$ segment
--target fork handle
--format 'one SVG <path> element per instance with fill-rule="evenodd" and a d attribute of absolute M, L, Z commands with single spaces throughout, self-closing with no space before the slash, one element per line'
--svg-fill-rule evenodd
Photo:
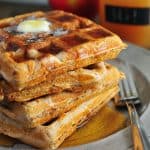
<path fill-rule="evenodd" d="M 138 127 L 136 125 L 132 124 L 131 123 L 132 135 L 134 146 L 134 150 L 144 150 L 143 145 L 139 131 Z"/>
<path fill-rule="evenodd" d="M 135 107 L 133 103 L 126 103 L 127 105 L 130 117 L 131 124 L 132 134 L 133 141 L 134 145 L 134 150 L 149 150 L 150 148 L 150 142 L 141 121 L 138 115 Z"/>

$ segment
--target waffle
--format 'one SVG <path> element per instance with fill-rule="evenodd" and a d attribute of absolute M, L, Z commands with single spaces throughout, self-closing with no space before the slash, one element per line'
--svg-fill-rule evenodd
<path fill-rule="evenodd" d="M 4 87 L 0 86 L 0 100 L 1 102 L 4 98 L 4 95 L 3 88 Z"/>
<path fill-rule="evenodd" d="M 77 106 L 84 101 L 98 95 L 108 89 L 118 84 L 120 79 L 124 76 L 114 67 L 110 66 L 109 70 L 105 76 L 98 82 L 91 87 L 87 89 L 83 90 L 79 92 L 68 91 L 64 91 L 57 94 L 50 95 L 43 97 L 35 99 L 34 100 L 22 103 L 14 102 L 9 103 L 3 102 L 5 103 L 1 104 L 0 111 L 1 112 L 17 121 L 27 127 L 32 128 L 51 120 L 68 111 Z"/>
<path fill-rule="evenodd" d="M 0 128 L 0 132 L 11 137 L 17 138 L 25 143 L 29 144 L 42 149 L 55 149 L 69 136 L 77 129 L 77 127 L 87 120 L 92 116 L 98 111 L 99 111 L 101 107 L 105 105 L 108 101 L 116 95 L 118 91 L 118 87 L 117 86 L 115 87 L 110 89 L 97 96 L 90 99 L 85 102 L 84 102 L 77 107 L 66 113 L 58 118 L 58 119 L 44 125 L 41 125 L 33 129 L 25 128 L 23 126 L 12 119 L 8 117 L 2 113 L 0 113 L 0 124 L 1 124 Z"/>
<path fill-rule="evenodd" d="M 8 100 L 9 101 L 14 101 L 21 102 L 26 101 L 37 98 L 38 97 L 49 94 L 61 92 L 61 91 L 65 90 L 77 92 L 84 90 L 82 89 L 87 89 L 93 87 L 98 81 L 103 80 L 104 77 L 107 73 L 107 69 L 109 66 L 108 64 L 106 67 L 104 63 L 100 63 L 90 66 L 89 66 L 86 68 L 81 68 L 74 71 L 70 71 L 62 75 L 54 77 L 54 79 L 49 81 L 45 81 L 39 84 L 29 88 L 25 89 L 21 91 L 16 91 L 3 80 L 2 79 L 0 83 L 2 90 L 3 88 L 3 94 L 2 98 L 4 98 Z"/>
<path fill-rule="evenodd" d="M 87 19 L 62 11 L 51 11 L 46 13 L 42 12 L 35 12 L 14 17 L 6 19 L 0 20 L 0 72 L 4 79 L 8 81 L 15 89 L 19 90 L 39 84 L 43 81 L 50 80 L 53 76 L 57 76 L 61 74 L 70 70 L 73 70 L 108 59 L 112 59 L 116 57 L 119 53 L 125 46 L 125 45 L 118 36 L 93 22 Z M 51 33 L 28 33 L 24 34 L 16 31 L 16 28 L 19 23 L 28 19 L 45 19 L 52 23 Z"/>

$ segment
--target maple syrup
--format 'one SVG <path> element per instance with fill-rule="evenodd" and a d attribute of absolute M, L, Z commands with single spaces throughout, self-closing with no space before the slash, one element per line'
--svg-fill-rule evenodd
<path fill-rule="evenodd" d="M 91 142 L 97 140 L 101 139 L 110 135 L 125 127 L 126 125 L 126 117 L 122 114 L 111 108 L 107 106 L 103 108 L 93 117 L 91 118 L 89 122 L 80 128 L 67 139 L 64 142 L 61 146 L 62 147 L 66 147 L 79 145 Z M 11 138 L 4 135 L 0 135 L 0 145 L 10 147 L 17 143 L 18 143 L 17 140 Z M 111 127 L 110 125 L 111 123 Z"/>

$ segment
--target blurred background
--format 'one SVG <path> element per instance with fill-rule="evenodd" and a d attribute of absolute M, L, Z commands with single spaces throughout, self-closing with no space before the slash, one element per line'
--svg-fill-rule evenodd
<path fill-rule="evenodd" d="M 0 18 L 6 18 L 4 17 L 14 16 L 18 14 L 40 10 L 46 11 L 54 9 L 59 9 L 75 13 L 79 15 L 87 17 L 95 21 L 105 27 L 120 35 L 122 39 L 129 41 L 143 47 L 150 49 L 150 0 L 115 0 L 23 0 L 0 0 Z"/>

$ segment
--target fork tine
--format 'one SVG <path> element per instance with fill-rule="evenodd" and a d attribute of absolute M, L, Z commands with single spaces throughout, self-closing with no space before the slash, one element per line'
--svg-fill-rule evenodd
<path fill-rule="evenodd" d="M 128 75 L 128 82 L 132 96 L 135 97 L 133 101 L 135 105 L 136 104 L 137 104 L 141 103 L 139 97 L 138 96 L 138 92 L 136 87 L 135 82 L 133 78 L 133 76 L 131 72 L 131 68 L 130 68 L 128 63 L 125 65 L 127 65 Z"/>
<path fill-rule="evenodd" d="M 128 72 L 127 76 L 128 74 L 128 79 L 127 77 L 129 85 L 129 86 L 131 90 L 133 95 L 138 96 L 137 88 L 136 87 L 135 83 L 133 79 L 133 77 L 131 73 L 131 70 L 128 63 L 126 63 L 127 68 L 126 66 L 126 68 Z"/>
<path fill-rule="evenodd" d="M 129 84 L 127 83 L 125 79 L 123 80 L 121 80 L 120 84 L 121 90 L 119 90 L 123 92 L 121 93 L 125 93 L 121 95 L 124 95 L 124 97 L 128 97 L 130 93 L 130 89 L 129 91 L 130 87 L 129 89 Z M 119 63 L 118 68 L 123 71 L 126 75 L 126 78 L 129 78 L 127 76 L 128 72 L 126 66 L 126 64 Z"/>
<path fill-rule="evenodd" d="M 138 95 L 135 83 L 132 76 L 130 68 L 128 63 L 124 63 L 126 64 L 122 66 L 120 66 L 120 68 L 126 75 L 126 79 L 122 80 L 119 84 L 120 88 L 120 96 L 122 101 L 131 100 L 135 103 L 133 104 L 139 104 L 140 102 L 139 98 L 138 100 Z"/>
<path fill-rule="evenodd" d="M 123 81 L 120 81 L 119 84 L 120 90 L 119 94 L 121 99 L 123 100 L 125 96 L 124 95 L 124 91 L 123 93 L 124 90 L 121 82 Z"/>
<path fill-rule="evenodd" d="M 126 98 L 130 96 L 131 96 L 131 92 L 130 87 L 128 83 L 128 79 L 126 79 L 122 80 L 122 81 L 124 89 L 125 97 Z"/>

